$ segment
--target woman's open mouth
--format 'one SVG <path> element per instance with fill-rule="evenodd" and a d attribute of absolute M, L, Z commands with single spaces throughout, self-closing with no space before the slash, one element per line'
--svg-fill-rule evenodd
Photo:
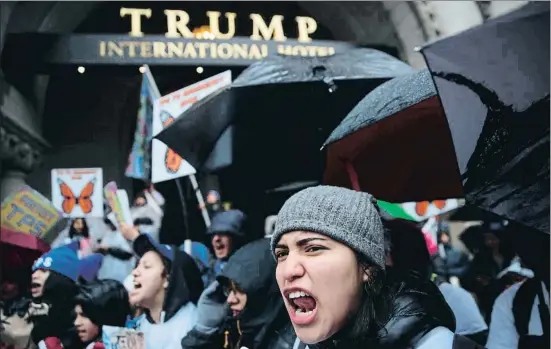
<path fill-rule="evenodd" d="M 308 293 L 302 290 L 293 290 L 289 292 L 285 292 L 286 296 L 289 306 L 289 312 L 291 320 L 294 324 L 299 325 L 307 325 L 313 322 L 315 318 L 317 311 L 317 303 L 314 297 Z"/>
<path fill-rule="evenodd" d="M 31 285 L 31 295 L 34 297 L 39 296 L 41 292 L 42 288 L 42 285 L 38 283 L 34 282 L 32 282 Z"/>

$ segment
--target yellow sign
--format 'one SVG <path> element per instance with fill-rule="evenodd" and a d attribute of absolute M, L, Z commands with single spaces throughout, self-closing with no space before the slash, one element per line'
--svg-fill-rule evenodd
<path fill-rule="evenodd" d="M 16 192 L 2 202 L 1 209 L 1 225 L 6 228 L 14 231 L 26 233 L 34 235 L 38 237 L 44 237 L 56 224 L 61 218 L 60 212 L 56 210 L 49 200 L 36 191 L 26 185 L 20 190 Z"/>
<path fill-rule="evenodd" d="M 251 13 L 249 17 L 251 21 L 251 28 L 250 40 L 272 40 L 282 42 L 287 40 L 283 27 L 284 16 L 280 15 L 276 15 L 272 16 L 268 25 L 260 14 Z M 165 34 L 166 38 L 185 38 L 190 39 L 197 38 L 197 33 L 188 27 L 190 20 L 190 16 L 186 11 L 180 10 L 164 10 L 167 26 L 167 30 Z M 208 20 L 209 35 L 203 35 L 204 38 L 227 40 L 235 37 L 237 13 L 229 12 L 224 13 L 224 19 L 227 23 L 227 31 L 222 33 L 220 29 L 220 24 L 222 13 L 217 11 L 209 11 L 205 13 Z M 143 37 L 144 33 L 141 28 L 142 20 L 151 18 L 152 14 L 152 9 L 128 8 L 120 8 L 120 16 L 123 18 L 130 17 L 130 30 L 129 35 L 133 37 Z M 296 16 L 295 20 L 297 28 L 298 36 L 297 40 L 302 43 L 308 43 L 312 41 L 310 35 L 315 33 L 317 29 L 317 23 L 313 18 L 304 16 Z"/>

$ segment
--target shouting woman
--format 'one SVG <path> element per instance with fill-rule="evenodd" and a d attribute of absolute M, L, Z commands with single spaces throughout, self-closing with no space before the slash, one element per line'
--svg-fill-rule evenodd
<path fill-rule="evenodd" d="M 374 198 L 369 194 L 336 187 L 320 186 L 306 189 L 294 195 L 287 201 L 279 212 L 271 246 L 277 261 L 276 278 L 295 331 L 300 340 L 311 348 L 360 348 L 427 349 L 431 348 L 448 349 L 453 348 L 455 324 L 453 314 L 435 285 L 413 274 L 410 278 L 390 284 L 385 276 L 384 230 Z"/>
<path fill-rule="evenodd" d="M 166 349 L 181 349 L 180 340 L 194 325 L 196 321 L 196 305 L 203 289 L 203 285 L 199 269 L 192 258 L 175 247 L 156 243 L 148 234 L 137 235 L 133 244 L 135 252 L 141 258 L 132 273 L 134 285 L 129 298 L 131 305 L 138 305 L 144 312 L 136 321 L 136 329 L 144 334 L 147 349 L 161 348 Z"/>

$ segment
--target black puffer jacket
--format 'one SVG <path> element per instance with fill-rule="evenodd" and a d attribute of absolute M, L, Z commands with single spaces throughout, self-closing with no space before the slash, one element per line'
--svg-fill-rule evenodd
<path fill-rule="evenodd" d="M 455 331 L 455 317 L 436 285 L 423 279 L 417 273 L 412 273 L 405 279 L 394 281 L 390 280 L 391 307 L 387 319 L 381 327 L 371 335 L 367 336 L 369 340 L 359 340 L 353 338 L 327 341 L 316 345 L 310 345 L 309 349 L 347 349 L 351 348 L 388 349 L 408 349 L 413 347 L 429 332 L 438 327 L 444 327 L 453 332 Z"/>
<path fill-rule="evenodd" d="M 244 346 L 250 349 L 291 349 L 296 338 L 281 296 L 275 277 L 275 262 L 269 248 L 269 239 L 261 239 L 248 244 L 236 251 L 229 260 L 221 274 L 217 279 L 221 285 L 228 286 L 230 280 L 237 284 L 242 291 L 247 294 L 247 301 L 244 311 L 236 318 L 230 315 L 225 319 L 224 323 L 218 331 L 210 336 L 199 333 L 194 328 L 182 341 L 182 347 L 188 349 L 220 349 L 225 348 L 232 349 Z"/>

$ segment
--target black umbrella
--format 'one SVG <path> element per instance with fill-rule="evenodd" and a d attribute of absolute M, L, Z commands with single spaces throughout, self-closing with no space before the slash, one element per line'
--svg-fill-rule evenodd
<path fill-rule="evenodd" d="M 453 37 L 430 44 L 421 50 L 435 78 L 435 83 L 449 123 L 467 202 L 478 207 L 521 223 L 529 227 L 549 233 L 549 66 L 549 2 L 531 2 L 520 9 Z"/>
<path fill-rule="evenodd" d="M 399 77 L 383 84 L 366 96 L 351 112 L 327 140 L 327 166 L 323 182 L 369 191 L 382 200 L 393 202 L 423 201 L 465 196 L 468 203 L 548 233 L 549 226 L 549 3 L 534 3 L 506 16 L 489 21 L 484 25 L 432 44 L 422 50 L 433 73 L 441 100 L 441 105 L 428 71 L 421 71 L 408 76 Z"/>
<path fill-rule="evenodd" d="M 308 58 L 284 56 L 272 56 L 251 65 L 228 87 L 195 104 L 173 123 L 156 137 L 182 156 L 195 167 L 200 169 L 208 157 L 221 134 L 230 124 L 245 125 L 251 130 L 253 124 L 255 135 L 266 135 L 267 138 L 258 136 L 267 143 L 287 144 L 295 148 L 292 157 L 304 159 L 310 157 L 309 152 L 319 150 L 319 145 L 350 109 L 369 91 L 379 84 L 393 77 L 411 72 L 413 68 L 391 56 L 373 49 L 353 49 L 339 54 L 322 58 Z M 305 142 L 296 138 L 304 132 L 313 137 L 315 141 Z M 258 152 L 263 153 L 262 145 L 256 144 Z"/>
<path fill-rule="evenodd" d="M 446 119 L 441 106 L 429 71 L 425 69 L 414 73 L 398 77 L 382 84 L 367 95 L 345 118 L 324 143 L 327 156 L 324 177 L 324 183 L 332 185 L 348 187 L 358 190 L 368 191 L 379 199 L 390 202 L 416 202 L 463 197 L 463 190 Z"/>

